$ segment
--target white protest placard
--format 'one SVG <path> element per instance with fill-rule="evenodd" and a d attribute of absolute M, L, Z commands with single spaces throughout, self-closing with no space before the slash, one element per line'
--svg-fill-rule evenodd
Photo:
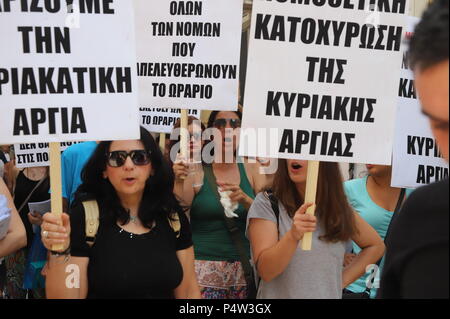
<path fill-rule="evenodd" d="M 27 143 L 23 144 L 14 144 L 15 156 L 15 164 L 17 168 L 38 167 L 46 166 L 50 166 L 49 143 Z M 64 142 L 60 143 L 61 151 L 62 152 L 72 145 L 80 142 Z"/>
<path fill-rule="evenodd" d="M 393 154 L 393 161 L 392 186 L 404 188 L 414 188 L 438 181 L 447 178 L 449 174 L 449 167 L 447 162 L 442 158 L 435 139 L 431 130 L 429 120 L 422 112 L 418 94 L 415 89 L 414 84 L 414 73 L 410 70 L 407 58 L 407 45 L 405 45 L 399 89 L 399 97 Z M 408 30 L 408 37 L 412 36 L 415 26 L 420 19 L 413 17 L 409 17 Z"/>
<path fill-rule="evenodd" d="M 212 1 L 158 0 L 156 5 L 154 1 L 142 0 L 134 0 L 136 21 L 138 66 L 140 105 L 153 105 L 162 107 L 207 110 L 237 110 L 238 102 L 238 85 L 243 5 L 243 0 L 216 0 Z"/>
<path fill-rule="evenodd" d="M 107 0 L 37 1 L 9 1 L 0 1 L 0 37 L 3 41 L 0 50 L 0 143 L 24 143 L 124 139 L 139 138 L 139 116 L 137 86 L 133 1 Z"/>
<path fill-rule="evenodd" d="M 177 121 L 181 116 L 181 109 L 175 109 L 153 108 L 146 108 L 142 107 L 140 109 L 141 125 L 146 128 L 150 132 L 171 134 L 174 126 Z M 188 115 L 193 116 L 200 119 L 200 110 L 188 110 Z"/>
<path fill-rule="evenodd" d="M 377 5 L 370 5 L 369 1 L 268 1 L 254 0 L 253 6 L 243 122 L 240 146 L 240 155 L 340 162 L 391 164 L 399 69 L 402 57 L 401 44 L 408 7 L 408 0 L 388 1 L 375 1 Z M 255 129 L 265 129 L 261 136 L 257 131 L 258 141 L 264 139 L 272 141 L 270 147 L 256 149 L 248 134 L 255 136 Z M 275 134 L 269 133 L 267 129 L 275 129 Z"/>

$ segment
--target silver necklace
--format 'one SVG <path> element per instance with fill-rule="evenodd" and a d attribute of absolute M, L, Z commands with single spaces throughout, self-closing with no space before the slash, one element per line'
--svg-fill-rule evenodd
<path fill-rule="evenodd" d="M 130 215 L 129 218 L 130 216 L 130 221 L 135 224 L 137 224 L 139 219 L 137 218 L 139 217 Z"/>

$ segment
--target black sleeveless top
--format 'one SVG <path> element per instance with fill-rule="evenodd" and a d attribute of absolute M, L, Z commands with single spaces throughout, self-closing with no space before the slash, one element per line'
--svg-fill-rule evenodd
<path fill-rule="evenodd" d="M 70 212 L 71 232 L 71 255 L 75 257 L 89 257 L 88 274 L 88 299 L 174 299 L 173 291 L 181 282 L 183 278 L 183 269 L 176 255 L 177 251 L 186 249 L 192 246 L 192 239 L 190 225 L 188 220 L 184 213 L 179 213 L 181 228 L 179 237 L 177 238 L 167 219 L 157 220 L 154 228 L 147 233 L 140 235 L 131 234 L 115 224 L 107 222 L 100 217 L 100 223 L 95 242 L 92 248 L 86 243 L 85 224 L 85 212 L 81 203 L 75 203 Z M 99 201 L 100 216 L 102 216 L 103 205 Z"/>
<path fill-rule="evenodd" d="M 50 185 L 49 177 L 47 177 L 45 181 L 35 190 L 30 198 L 27 202 L 19 212 L 22 221 L 25 227 L 27 236 L 27 247 L 30 248 L 34 234 L 33 233 L 32 224 L 29 222 L 27 214 L 29 213 L 28 202 L 38 202 L 45 201 L 50 199 L 49 189 Z M 39 182 L 28 179 L 25 175 L 23 171 L 20 171 L 17 178 L 15 190 L 14 195 L 14 204 L 18 210 L 30 193 Z"/>

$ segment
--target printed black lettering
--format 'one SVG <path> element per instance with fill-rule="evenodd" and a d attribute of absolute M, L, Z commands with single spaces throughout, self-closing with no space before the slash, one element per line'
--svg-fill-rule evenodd
<path fill-rule="evenodd" d="M 262 39 L 260 38 L 266 39 L 270 39 L 269 34 L 268 25 L 270 21 L 271 17 L 271 15 L 269 15 L 257 14 L 256 19 L 255 34 L 255 38 L 258 39 Z"/>
<path fill-rule="evenodd" d="M 15 0 L 4 0 L 0 1 L 0 12 L 11 12 L 11 2 L 13 1 L 17 1 Z M 3 5 L 2 3 L 3 1 Z"/>
<path fill-rule="evenodd" d="M 323 119 L 332 120 L 332 97 L 328 95 L 323 95 L 322 98 L 320 105 L 318 114 L 317 118 L 319 119 Z"/>
<path fill-rule="evenodd" d="M 294 143 L 293 130 L 284 130 L 283 133 L 282 139 L 280 145 L 279 152 L 282 153 L 293 153 L 294 149 Z"/>
<path fill-rule="evenodd" d="M 39 128 L 38 130 L 39 125 L 45 123 L 46 121 L 46 117 L 45 110 L 41 109 L 31 109 L 31 119 L 32 135 L 38 135 L 39 133 Z"/>
<path fill-rule="evenodd" d="M 43 127 L 48 126 L 48 134 L 58 134 L 58 127 L 61 127 L 61 133 L 68 134 L 87 133 L 87 128 L 82 108 L 79 107 L 70 109 L 66 108 L 51 108 L 47 109 L 36 108 L 32 108 L 28 110 L 22 109 L 15 109 L 13 135 L 18 136 L 24 135 L 24 136 L 45 134 L 42 131 Z M 69 114 L 71 120 L 69 123 Z M 58 122 L 61 125 L 57 125 Z"/>
<path fill-rule="evenodd" d="M 347 144 L 346 148 L 343 153 L 342 156 L 347 157 L 353 157 L 354 152 L 351 152 L 351 150 L 353 143 L 353 139 L 357 138 L 355 134 L 346 133 L 345 135 Z"/>
<path fill-rule="evenodd" d="M 300 130 L 297 131 L 295 153 L 300 154 L 302 153 L 302 146 L 308 144 L 310 139 L 310 135 L 309 132 Z"/>
<path fill-rule="evenodd" d="M 38 93 L 37 84 L 32 68 L 23 68 L 22 73 L 23 71 L 22 77 L 21 94 L 28 94 L 28 93 L 32 94 L 36 94 Z"/>
<path fill-rule="evenodd" d="M 294 103 L 296 98 L 296 94 L 291 94 L 284 92 L 283 95 L 285 106 L 285 116 L 288 117 L 290 116 L 292 107 Z"/>
<path fill-rule="evenodd" d="M 72 116 L 71 131 L 72 134 L 83 133 L 87 133 L 86 125 L 82 108 L 73 108 Z"/>
<path fill-rule="evenodd" d="M 297 108 L 296 117 L 301 118 L 303 115 L 303 111 L 305 108 L 309 108 L 311 102 L 311 98 L 309 95 L 305 94 L 298 94 Z"/>
<path fill-rule="evenodd" d="M 328 144 L 328 140 L 329 134 L 328 132 L 322 132 L 322 138 L 320 151 L 320 155 L 325 156 L 327 155 Z"/>
<path fill-rule="evenodd" d="M 178 2 L 173 0 L 170 4 L 170 14 L 173 15 L 202 15 L 202 2 L 198 1 L 188 1 L 184 2 L 182 1 Z"/>
<path fill-rule="evenodd" d="M 153 22 L 151 23 L 153 32 L 153 36 L 173 36 L 173 26 L 174 28 L 173 22 Z"/>
<path fill-rule="evenodd" d="M 399 95 L 400 97 L 417 99 L 417 94 L 415 88 L 414 80 L 401 78 L 400 80 L 399 91 Z"/>
<path fill-rule="evenodd" d="M 315 69 L 316 65 L 320 60 L 320 58 L 316 57 L 306 57 L 306 60 L 309 64 L 308 72 L 308 76 L 307 78 L 309 82 L 313 82 L 314 81 L 315 73 Z"/>
<path fill-rule="evenodd" d="M 111 8 L 111 4 L 112 5 L 114 0 L 79 0 L 79 7 L 80 13 L 97 14 L 114 14 L 115 10 Z"/>
<path fill-rule="evenodd" d="M 316 41 L 316 45 L 320 45 L 321 44 L 326 45 L 330 45 L 329 34 L 329 30 L 331 25 L 331 21 L 329 20 L 325 20 L 319 19 L 318 22 L 318 32 Z"/>
<path fill-rule="evenodd" d="M 22 33 L 23 52 L 23 53 L 27 53 L 26 54 L 31 52 L 30 49 L 30 31 L 31 33 L 33 29 L 32 27 L 28 27 L 22 26 L 23 27 L 18 27 L 18 31 Z"/>
<path fill-rule="evenodd" d="M 334 80 L 334 83 L 337 84 L 345 84 L 345 80 L 342 77 L 344 70 L 343 66 L 347 64 L 347 60 L 336 59 L 338 70 L 338 72 Z"/>
<path fill-rule="evenodd" d="M 386 25 L 380 25 L 378 28 L 378 39 L 374 48 L 376 50 L 384 50 L 385 48 L 385 47 L 382 43 L 384 39 L 384 31 L 388 30 Z"/>
<path fill-rule="evenodd" d="M 353 97 L 351 100 L 350 113 L 350 121 L 362 122 L 363 121 L 364 111 L 365 100 L 362 98 L 357 98 Z"/>
<path fill-rule="evenodd" d="M 54 72 L 54 68 L 49 68 L 47 69 L 43 68 L 39 68 L 39 77 L 40 93 L 43 94 L 49 93 L 51 94 L 55 94 L 56 92 L 55 87 L 52 81 L 52 77 Z"/>
<path fill-rule="evenodd" d="M 336 99 L 335 110 L 333 120 L 337 120 L 348 121 L 347 110 L 346 108 L 350 100 L 350 98 L 348 97 L 343 97 L 337 96 Z"/>
<path fill-rule="evenodd" d="M 271 115 L 278 116 L 282 115 L 280 113 L 279 102 L 281 98 L 282 94 L 281 92 L 277 92 L 269 91 L 268 94 L 267 102 L 266 115 Z"/>
<path fill-rule="evenodd" d="M 373 105 L 377 103 L 377 100 L 375 99 L 369 99 L 371 98 L 367 99 L 366 98 L 367 110 L 364 120 L 365 123 L 374 123 L 375 119 L 372 117 L 373 111 Z"/>
<path fill-rule="evenodd" d="M 56 114 L 59 113 L 59 109 L 57 108 L 49 108 L 48 110 L 49 118 L 48 116 L 49 126 L 49 134 L 56 134 Z"/>
<path fill-rule="evenodd" d="M 25 111 L 25 109 L 16 109 L 14 112 L 14 124 L 13 135 L 15 136 L 26 135 L 30 135 L 30 128 L 28 125 L 27 115 Z"/>
<path fill-rule="evenodd" d="M 386 50 L 391 51 L 399 51 L 401 46 L 403 32 L 403 28 L 401 27 L 390 26 L 389 28 L 387 42 L 386 46 Z"/>
<path fill-rule="evenodd" d="M 58 94 L 62 94 L 66 93 L 68 94 L 72 94 L 75 92 L 74 91 L 71 79 L 70 72 L 69 68 L 60 68 L 58 75 L 58 77 L 57 90 Z"/>
<path fill-rule="evenodd" d="M 410 155 L 414 155 L 418 154 L 416 152 L 415 146 L 416 138 L 418 137 L 414 136 L 409 136 L 408 134 L 407 141 L 407 154 Z"/>

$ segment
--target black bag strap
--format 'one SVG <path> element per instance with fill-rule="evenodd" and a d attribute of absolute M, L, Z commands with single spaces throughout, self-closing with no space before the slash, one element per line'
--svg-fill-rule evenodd
<path fill-rule="evenodd" d="M 46 174 L 35 186 L 30 192 L 28 195 L 19 207 L 20 208 L 16 211 L 20 212 L 28 202 L 29 201 L 31 197 L 38 188 L 47 180 L 48 176 L 48 174 Z"/>
<path fill-rule="evenodd" d="M 242 241 L 240 237 L 240 231 L 238 227 L 233 218 L 229 218 L 223 213 L 225 223 L 228 230 L 230 234 L 232 240 L 239 254 L 241 263 L 244 271 L 245 278 L 247 283 L 249 295 L 256 293 L 256 288 L 251 265 Z M 204 173 L 208 183 L 210 187 L 220 202 L 220 194 L 218 193 L 216 179 L 213 172 L 211 165 L 204 165 Z"/>
<path fill-rule="evenodd" d="M 279 235 L 279 227 L 280 221 L 279 217 L 280 213 L 279 209 L 278 200 L 274 195 L 272 190 L 269 189 L 264 192 L 265 195 L 269 200 L 271 204 L 272 209 L 275 215 L 277 223 L 277 227 L 278 233 Z"/>
<path fill-rule="evenodd" d="M 404 198 L 406 193 L 406 189 L 402 187 L 397 204 L 392 216 L 391 221 L 388 227 L 384 241 L 386 245 L 387 241 L 387 240 L 390 234 L 391 227 L 395 221 L 398 216 L 398 212 L 399 213 L 401 208 L 404 201 Z"/>
<path fill-rule="evenodd" d="M 406 190 L 405 188 L 402 188 L 397 202 L 395 210 L 394 210 L 392 218 L 387 230 L 384 242 L 386 246 L 387 240 L 388 238 L 390 233 L 391 227 L 394 221 L 394 218 L 397 217 L 400 210 L 404 201 Z M 369 294 L 369 297 L 371 292 L 371 288 L 367 287 L 366 288 L 365 292 Z M 378 268 L 379 267 L 383 258 L 383 256 L 376 264 Z M 373 279 L 372 281 L 372 286 L 373 284 Z"/>

